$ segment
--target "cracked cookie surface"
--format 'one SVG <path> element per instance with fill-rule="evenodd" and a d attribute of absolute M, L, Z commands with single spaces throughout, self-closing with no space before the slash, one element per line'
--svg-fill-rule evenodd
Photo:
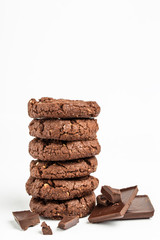
<path fill-rule="evenodd" d="M 71 159 L 70 161 L 58 162 L 46 161 L 32 160 L 30 164 L 30 172 L 31 176 L 36 178 L 53 179 L 60 179 L 73 178 L 87 176 L 91 173 L 96 171 L 97 165 L 97 161 L 96 157 L 92 157 L 90 158 L 80 159 L 72 161 Z"/>
<path fill-rule="evenodd" d="M 100 109 L 99 105 L 94 101 L 71 100 L 61 99 L 56 99 L 45 97 L 44 97 L 36 101 L 35 99 L 31 99 L 28 103 L 28 113 L 30 117 L 35 118 L 89 118 L 98 116 Z"/>
<path fill-rule="evenodd" d="M 96 137 L 96 132 L 98 131 L 98 127 L 97 120 L 95 119 L 75 119 L 71 120 L 53 119 L 33 119 L 29 125 L 29 131 L 30 135 L 36 137 L 46 139 L 51 139 L 67 141 L 88 140 L 95 139 Z"/>
<path fill-rule="evenodd" d="M 59 161 L 70 160 L 90 157 L 99 154 L 100 150 L 101 149 L 97 139 L 93 140 L 83 141 L 76 141 L 68 142 L 42 139 L 35 138 L 29 142 L 29 152 L 32 157 L 36 159 L 47 161 Z"/>
<path fill-rule="evenodd" d="M 91 193 L 93 190 L 97 188 L 99 183 L 98 179 L 92 176 L 91 176 L 86 177 L 73 179 L 61 180 L 56 180 L 38 179 L 31 177 L 28 180 L 26 184 L 26 190 L 29 195 L 31 195 L 36 198 L 40 198 L 48 200 L 67 200 L 75 198 L 79 198 L 86 195 Z"/>
<path fill-rule="evenodd" d="M 37 198 L 32 198 L 30 202 L 30 207 L 32 211 L 38 214 L 43 217 L 53 219 L 59 219 L 63 218 L 63 216 L 67 215 L 74 216 L 78 215 L 80 217 L 84 217 L 88 215 L 93 209 L 95 205 L 95 195 L 92 191 L 92 193 L 84 197 L 77 199 L 70 200 L 66 201 L 60 201 L 62 202 L 56 201 L 48 201 Z"/>

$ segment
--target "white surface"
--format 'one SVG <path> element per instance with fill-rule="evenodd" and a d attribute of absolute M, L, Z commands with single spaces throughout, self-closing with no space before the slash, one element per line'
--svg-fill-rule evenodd
<path fill-rule="evenodd" d="M 160 148 L 160 33 L 160 1 L 123 1 L 100 1 L 79 0 L 24 1 L 0 0 L 0 77 L 1 85 L 0 90 L 1 116 L 0 120 L 1 128 L 1 166 L 0 181 L 1 185 L 0 210 L 0 235 L 2 240 L 11 238 L 22 239 L 44 239 L 39 225 L 24 232 L 20 230 L 18 226 L 13 219 L 11 211 L 28 209 L 29 197 L 25 191 L 25 183 L 29 175 L 29 165 L 31 158 L 28 153 L 28 143 L 31 138 L 28 132 L 28 125 L 31 119 L 27 116 L 27 103 L 30 98 L 39 98 L 43 96 L 50 96 L 56 98 L 68 98 L 73 99 L 96 100 L 101 107 L 101 113 L 98 119 L 100 128 L 98 138 L 102 147 L 101 153 L 98 157 L 99 163 L 98 170 L 94 175 L 100 179 L 100 184 L 95 193 L 100 193 L 100 186 L 106 184 L 119 188 L 137 184 L 139 188 L 139 194 L 148 194 L 156 210 L 154 217 L 150 220 L 110 222 L 94 225 L 88 223 L 87 218 L 81 219 L 77 226 L 64 232 L 56 229 L 58 221 L 47 221 L 53 229 L 54 236 L 48 236 L 47 239 L 97 239 L 101 236 L 108 239 L 152 239 L 156 240 L 160 238 L 160 194 L 159 190 Z"/>

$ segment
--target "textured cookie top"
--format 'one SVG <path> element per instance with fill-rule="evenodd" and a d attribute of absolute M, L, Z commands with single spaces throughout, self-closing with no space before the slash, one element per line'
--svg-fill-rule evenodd
<path fill-rule="evenodd" d="M 97 117 L 100 112 L 100 108 L 98 104 L 94 101 L 73 100 L 60 99 L 56 99 L 45 97 L 44 97 L 36 101 L 35 99 L 31 99 L 28 103 L 28 113 L 30 117 L 35 118 L 86 118 Z"/>
<path fill-rule="evenodd" d="M 35 138 L 36 139 L 31 140 L 29 144 L 29 152 L 32 157 L 36 159 L 47 161 L 61 161 L 77 159 L 89 157 L 99 154 L 101 148 L 99 144 L 97 139 L 93 140 L 81 141 L 73 141 L 69 142 L 54 140 L 45 139 L 41 139 Z"/>
<path fill-rule="evenodd" d="M 60 219 L 64 216 L 66 215 L 73 216 L 78 215 L 79 217 L 83 217 L 87 215 L 91 212 L 95 205 L 95 195 L 92 191 L 92 193 L 83 197 L 65 201 L 58 201 L 50 200 L 52 201 L 36 198 L 32 198 L 30 203 L 30 207 L 33 212 L 37 213 L 41 216 L 52 219 Z"/>
<path fill-rule="evenodd" d="M 90 140 L 96 138 L 96 132 L 98 131 L 98 127 L 97 120 L 95 119 L 74 119 L 70 120 L 58 119 L 33 119 L 29 125 L 29 129 L 30 135 L 36 137 L 46 139 L 51 139 L 67 141 Z"/>
<path fill-rule="evenodd" d="M 98 179 L 92 176 L 88 176 L 90 177 L 76 178 L 77 179 L 58 180 L 38 179 L 36 179 L 32 177 L 29 178 L 26 184 L 26 189 L 28 194 L 31 195 L 36 198 L 40 197 L 39 198 L 51 200 L 67 200 L 81 197 L 91 193 L 92 191 L 98 187 L 99 181 Z"/>
<path fill-rule="evenodd" d="M 30 164 L 30 172 L 31 176 L 36 178 L 51 179 L 61 179 L 72 178 L 88 176 L 91 173 L 95 171 L 96 171 L 97 165 L 97 159 L 94 157 L 90 157 L 92 158 L 87 158 L 75 160 L 56 162 L 48 161 L 44 161 L 32 160 Z"/>

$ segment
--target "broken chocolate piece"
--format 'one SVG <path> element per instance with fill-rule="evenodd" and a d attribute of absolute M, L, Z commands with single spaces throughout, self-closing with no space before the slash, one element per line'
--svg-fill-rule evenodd
<path fill-rule="evenodd" d="M 146 195 L 137 195 L 133 200 L 129 208 L 122 219 L 119 220 L 137 219 L 143 219 L 152 217 L 154 214 L 154 209 L 152 205 L 148 196 Z M 111 203 L 107 201 L 105 197 L 102 195 L 98 195 L 97 198 L 97 204 L 100 205 L 106 206 L 111 205 Z"/>
<path fill-rule="evenodd" d="M 41 227 L 42 227 L 42 231 L 43 235 L 52 235 L 53 234 L 51 229 L 50 226 L 49 226 L 44 222 L 42 222 Z"/>
<path fill-rule="evenodd" d="M 100 205 L 107 206 L 112 204 L 102 195 L 98 195 L 97 198 L 97 204 Z"/>
<path fill-rule="evenodd" d="M 91 213 L 91 214 L 88 219 L 90 223 L 96 223 L 105 221 L 109 220 L 118 219 L 123 217 L 122 210 L 125 205 L 121 202 L 120 203 L 116 203 L 112 205 L 105 206 L 101 205 L 97 205 L 93 210 Z"/>
<path fill-rule="evenodd" d="M 101 191 L 101 192 L 108 201 L 112 203 L 120 202 L 121 200 L 121 193 L 119 189 L 115 189 L 105 185 L 106 186 L 102 186 Z"/>
<path fill-rule="evenodd" d="M 152 217 L 154 214 L 154 209 L 148 196 L 146 195 L 139 195 L 135 197 L 135 198 L 132 202 L 128 210 L 124 216 L 122 220 L 135 219 L 143 219 Z"/>
<path fill-rule="evenodd" d="M 28 228 L 29 227 L 34 226 L 39 223 L 40 223 L 39 215 L 35 213 L 30 211 L 31 210 L 28 210 L 24 211 L 20 211 L 12 212 L 13 216 L 14 216 L 15 220 L 20 226 L 23 230 L 27 230 Z"/>
<path fill-rule="evenodd" d="M 65 230 L 74 226 L 79 222 L 79 217 L 77 216 L 64 216 L 62 220 L 59 222 L 58 227 Z"/>
<path fill-rule="evenodd" d="M 122 202 L 112 204 L 112 205 L 105 206 L 97 205 L 93 210 L 91 214 L 88 219 L 90 221 L 88 222 L 96 223 L 105 221 L 110 220 L 118 219 L 122 218 L 128 209 L 131 203 L 135 197 L 138 191 L 137 185 L 133 187 L 125 188 L 120 190 L 121 192 L 121 194 Z"/>

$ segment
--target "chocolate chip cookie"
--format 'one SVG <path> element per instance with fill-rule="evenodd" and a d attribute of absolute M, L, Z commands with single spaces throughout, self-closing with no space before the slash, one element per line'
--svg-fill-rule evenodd
<path fill-rule="evenodd" d="M 51 119 L 33 119 L 29 125 L 29 131 L 30 135 L 36 137 L 46 139 L 51 139 L 67 141 L 90 140 L 96 138 L 96 132 L 98 131 L 98 127 L 97 120 L 95 119 L 75 119 L 71 120 Z"/>
<path fill-rule="evenodd" d="M 70 200 L 66 201 L 57 201 L 51 200 L 53 201 L 48 201 L 37 198 L 32 198 L 30 202 L 30 207 L 33 212 L 37 213 L 41 216 L 46 218 L 55 219 L 59 219 L 63 218 L 64 215 L 74 216 L 78 215 L 80 217 L 84 217 L 88 215 L 93 209 L 95 205 L 95 194 L 92 192 L 91 194 L 81 198 L 77 199 Z"/>
<path fill-rule="evenodd" d="M 45 97 L 44 97 L 36 101 L 35 99 L 31 99 L 28 104 L 28 113 L 31 118 L 64 118 L 62 119 L 71 118 L 89 118 L 98 116 L 100 109 L 99 105 L 94 101 L 71 100 L 60 99 L 56 99 Z"/>
<path fill-rule="evenodd" d="M 29 152 L 32 157 L 36 159 L 47 161 L 60 161 L 77 159 L 82 158 L 90 157 L 99 154 L 100 150 L 100 146 L 97 139 L 93 140 L 83 141 L 77 141 L 67 142 L 61 141 L 49 140 L 34 138 L 29 144 Z"/>
<path fill-rule="evenodd" d="M 86 195 L 91 193 L 92 191 L 98 187 L 98 183 L 99 183 L 98 179 L 92 176 L 91 176 L 86 177 L 73 179 L 61 180 L 56 180 L 38 179 L 31 177 L 28 180 L 26 184 L 26 190 L 29 195 L 31 195 L 36 198 L 40 198 L 48 200 L 67 200 L 75 198 L 79 198 Z"/>
<path fill-rule="evenodd" d="M 90 158 L 86 158 L 72 161 L 71 159 L 70 161 L 58 162 L 46 161 L 32 160 L 30 164 L 30 172 L 31 176 L 35 178 L 54 179 L 60 179 L 73 178 L 87 176 L 91 173 L 96 171 L 97 165 L 97 161 L 96 157 L 92 157 Z"/>

